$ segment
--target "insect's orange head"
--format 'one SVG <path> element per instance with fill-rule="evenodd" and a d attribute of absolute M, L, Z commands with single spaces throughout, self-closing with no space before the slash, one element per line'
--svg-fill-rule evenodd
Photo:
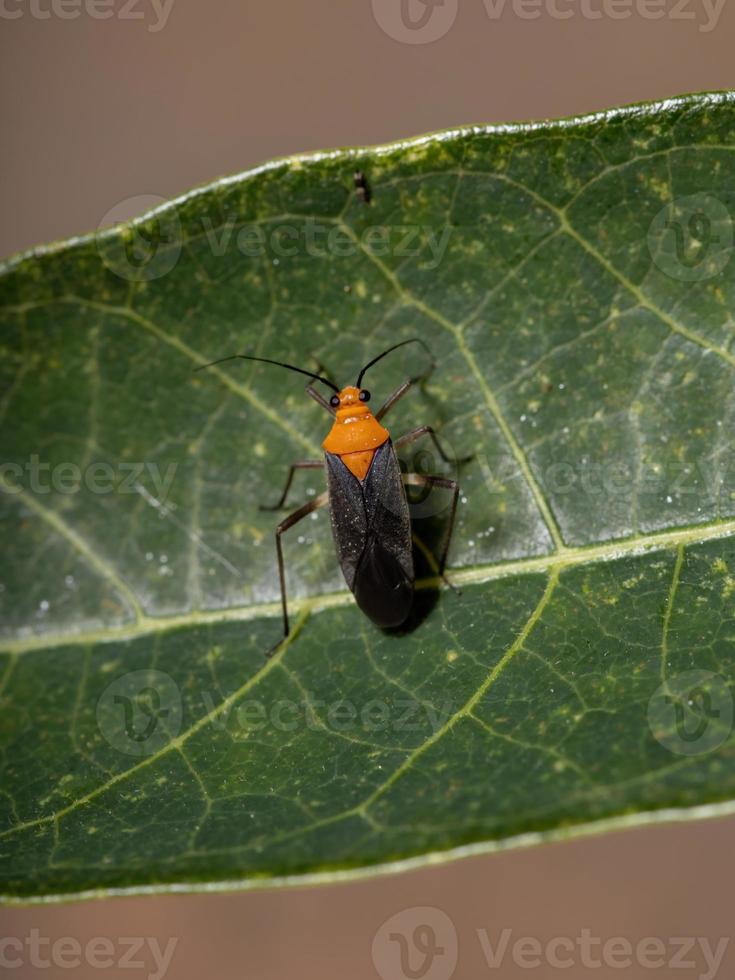
<path fill-rule="evenodd" d="M 372 414 L 367 404 L 371 398 L 368 390 L 353 386 L 349 386 L 344 388 L 330 399 L 330 404 L 336 411 L 337 421 L 346 422 L 367 417 Z"/>

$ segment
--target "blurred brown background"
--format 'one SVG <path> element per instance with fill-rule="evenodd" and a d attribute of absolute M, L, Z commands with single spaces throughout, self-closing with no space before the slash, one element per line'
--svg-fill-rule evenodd
<path fill-rule="evenodd" d="M 293 0 L 257 4 L 231 0 L 108 0 L 1 0 L 0 85 L 5 136 L 0 150 L 2 213 L 0 255 L 95 228 L 111 208 L 139 195 L 173 196 L 219 175 L 244 169 L 274 156 L 332 146 L 380 142 L 457 124 L 560 116 L 692 91 L 733 87 L 735 5 L 708 0 L 545 0 L 516 1 L 447 0 L 435 9 L 407 0 L 406 16 L 429 26 L 411 29 L 400 17 L 400 0 Z M 370 946 L 383 921 L 406 908 L 435 905 L 451 918 L 459 938 L 458 978 L 564 975 L 569 978 L 712 977 L 700 947 L 695 947 L 678 970 L 671 962 L 673 937 L 704 937 L 713 947 L 732 932 L 735 818 L 713 822 L 649 829 L 479 858 L 430 870 L 317 889 L 198 897 L 149 898 L 1 911 L 0 936 L 27 939 L 33 929 L 49 940 L 156 936 L 163 947 L 172 936 L 178 940 L 166 975 L 169 980 L 252 978 L 377 978 Z M 488 969 L 476 930 L 480 929 L 494 946 L 503 929 L 513 929 L 511 943 L 522 936 L 579 938 L 584 928 L 604 939 L 656 937 L 666 945 L 665 966 L 613 968 L 577 967 L 522 969 L 508 954 L 500 969 Z M 22 966 L 5 971 L 15 978 L 100 977 L 100 969 L 31 966 L 26 946 Z M 107 978 L 156 977 L 154 959 L 146 948 L 134 956 L 140 967 L 111 966 L 102 972 Z M 735 940 L 716 974 L 722 980 L 735 977 Z M 440 957 L 422 978 L 445 980 Z"/>
<path fill-rule="evenodd" d="M 220 175 L 241 170 L 273 157 L 316 148 L 382 142 L 456 124 L 552 117 L 732 85 L 735 4 L 725 2 L 718 18 L 710 12 L 724 0 L 525 0 L 541 6 L 539 18 L 529 21 L 514 14 L 513 0 L 444 0 L 429 22 L 444 27 L 454 11 L 455 21 L 443 36 L 431 43 L 405 44 L 385 32 L 401 33 L 400 0 L 286 0 L 258 3 L 235 0 L 107 0 L 118 15 L 102 21 L 90 16 L 95 0 L 2 0 L 0 82 L 4 127 L 1 155 L 2 255 L 41 242 L 93 229 L 116 203 L 139 194 L 173 196 Z M 78 17 L 66 21 L 51 12 L 63 2 Z M 641 12 L 658 3 L 663 19 L 646 20 Z M 420 0 L 404 0 L 417 22 L 423 10 Z M 628 19 L 611 19 L 610 12 L 629 2 Z M 428 35 L 403 29 L 403 34 L 421 41 Z M 32 5 L 50 17 L 40 20 L 32 15 Z M 489 17 L 488 10 L 504 10 L 498 20 Z M 554 5 L 567 19 L 553 17 Z"/>

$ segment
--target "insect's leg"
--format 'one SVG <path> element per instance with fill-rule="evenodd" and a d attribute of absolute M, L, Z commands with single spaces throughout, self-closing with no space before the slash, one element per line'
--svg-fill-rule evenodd
<path fill-rule="evenodd" d="M 375 417 L 379 422 L 387 413 L 406 393 L 411 387 L 426 380 L 434 370 L 435 364 L 432 359 L 430 366 L 421 374 L 409 378 L 400 385 L 388 398 L 385 402 L 375 414 Z"/>
<path fill-rule="evenodd" d="M 425 435 L 430 436 L 434 445 L 443 461 L 447 463 L 462 463 L 467 462 L 473 457 L 470 455 L 453 461 L 444 451 L 433 428 L 427 425 L 423 425 L 416 428 L 405 434 L 397 439 L 394 444 L 396 450 L 403 446 L 408 445 Z"/>
<path fill-rule="evenodd" d="M 408 485 L 428 487 L 435 487 L 450 490 L 452 494 L 449 518 L 438 563 L 439 575 L 447 581 L 444 575 L 444 570 L 455 522 L 460 485 L 454 480 L 438 476 L 412 473 L 403 474 L 403 482 Z"/>
<path fill-rule="evenodd" d="M 390 395 L 386 401 L 375 414 L 376 420 L 380 421 L 387 413 L 394 404 L 399 401 L 401 397 L 405 394 L 414 383 L 413 379 L 407 379 Z"/>
<path fill-rule="evenodd" d="M 323 461 L 319 460 L 303 460 L 298 461 L 291 465 L 283 491 L 279 500 L 274 506 L 266 506 L 262 505 L 258 508 L 263 511 L 274 511 L 283 509 L 287 495 L 292 483 L 294 472 L 298 469 L 321 469 L 324 465 Z"/>
<path fill-rule="evenodd" d="M 284 637 L 288 636 L 289 631 L 284 564 L 281 537 L 285 532 L 314 511 L 326 505 L 328 501 L 328 493 L 326 492 L 303 505 L 283 520 L 276 529 L 276 548 L 282 607 L 284 632 Z M 275 646 L 268 654 L 269 657 L 276 650 Z"/>

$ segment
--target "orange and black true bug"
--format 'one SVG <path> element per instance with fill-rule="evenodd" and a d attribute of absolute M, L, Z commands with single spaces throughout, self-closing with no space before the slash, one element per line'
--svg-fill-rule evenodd
<path fill-rule="evenodd" d="M 327 377 L 283 362 L 243 354 L 224 358 L 214 364 L 239 358 L 273 364 L 310 377 L 305 391 L 333 417 L 332 427 L 323 442 L 324 460 L 301 460 L 291 464 L 280 500 L 267 510 L 283 509 L 296 469 L 326 469 L 328 490 L 291 513 L 276 527 L 276 548 L 282 603 L 284 635 L 289 633 L 283 554 L 281 536 L 310 513 L 329 503 L 332 529 L 339 565 L 360 609 L 380 628 L 397 627 L 405 622 L 411 610 L 414 590 L 414 575 L 410 513 L 404 485 L 444 488 L 452 493 L 449 519 L 438 563 L 439 574 L 443 573 L 456 514 L 459 486 L 455 480 L 434 475 L 401 472 L 396 450 L 424 436 L 430 437 L 443 461 L 452 462 L 443 450 L 433 429 L 427 425 L 417 427 L 393 442 L 380 421 L 411 386 L 424 380 L 434 368 L 433 358 L 427 371 L 404 381 L 373 415 L 369 407 L 370 392 L 361 385 L 366 372 L 385 356 L 406 344 L 419 343 L 432 356 L 423 341 L 417 338 L 394 345 L 369 362 L 360 372 L 355 385 L 340 388 Z M 316 380 L 335 391 L 329 400 L 312 386 Z"/>

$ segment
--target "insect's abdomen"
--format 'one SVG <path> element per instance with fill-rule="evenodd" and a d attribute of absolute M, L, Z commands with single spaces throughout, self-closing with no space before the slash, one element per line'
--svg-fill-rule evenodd
<path fill-rule="evenodd" d="M 365 614 L 377 625 L 384 628 L 400 626 L 407 618 L 411 609 L 413 598 L 413 582 L 395 556 L 379 540 L 371 534 L 358 564 L 353 585 L 353 592 L 358 605 Z"/>
<path fill-rule="evenodd" d="M 400 626 L 408 616 L 412 603 L 414 577 L 409 509 L 398 463 L 392 444 L 389 440 L 376 450 L 369 471 L 363 481 L 356 479 L 338 455 L 326 454 L 332 528 L 339 563 L 347 583 L 361 609 L 380 627 Z"/>

